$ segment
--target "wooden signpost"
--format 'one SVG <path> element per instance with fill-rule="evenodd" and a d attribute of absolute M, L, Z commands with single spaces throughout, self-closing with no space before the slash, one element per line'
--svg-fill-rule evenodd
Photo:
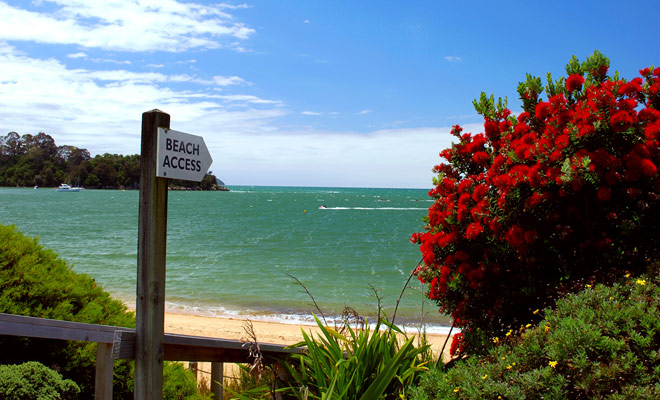
<path fill-rule="evenodd" d="M 150 399 L 158 400 L 162 399 L 164 344 L 164 318 L 167 218 L 168 192 L 167 178 L 201 181 L 208 170 L 212 160 L 204 142 L 201 137 L 170 130 L 170 115 L 159 110 L 152 110 L 142 114 L 141 167 L 139 206 L 137 280 L 136 313 L 135 370 L 135 381 L 134 396 L 136 400 Z"/>

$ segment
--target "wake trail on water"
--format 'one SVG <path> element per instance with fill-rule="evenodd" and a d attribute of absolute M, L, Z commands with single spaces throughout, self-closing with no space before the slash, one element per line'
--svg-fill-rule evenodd
<path fill-rule="evenodd" d="M 428 210 L 428 208 L 403 207 L 321 207 L 320 210 Z"/>

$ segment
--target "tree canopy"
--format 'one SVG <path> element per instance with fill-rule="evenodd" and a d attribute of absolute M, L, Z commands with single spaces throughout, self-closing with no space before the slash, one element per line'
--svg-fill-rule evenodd
<path fill-rule="evenodd" d="M 92 157 L 87 149 L 66 145 L 57 146 L 54 139 L 48 134 L 41 132 L 36 135 L 27 134 L 21 135 L 15 132 L 10 132 L 5 136 L 0 136 L 0 186 L 23 187 L 39 186 L 46 187 L 54 187 L 64 182 L 95 189 L 139 189 L 140 173 L 140 158 L 138 154 L 131 155 L 105 154 Z M 200 183 L 174 180 L 170 181 L 170 187 L 209 190 L 218 188 L 216 177 L 209 171 Z"/>
<path fill-rule="evenodd" d="M 436 166 L 436 186 L 429 194 L 436 200 L 429 210 L 425 231 L 413 235 L 412 240 L 420 245 L 425 262 L 416 272 L 420 280 L 429 284 L 427 296 L 438 303 L 442 311 L 450 314 L 472 344 L 517 327 L 533 310 L 552 305 L 557 297 L 598 282 L 612 282 L 629 273 L 639 274 L 658 266 L 660 243 L 660 178 L 658 171 L 660 156 L 660 69 L 642 69 L 639 76 L 627 81 L 615 74 L 608 76 L 609 60 L 597 52 L 581 63 L 574 57 L 566 67 L 567 77 L 555 81 L 548 73 L 548 83 L 543 87 L 541 79 L 530 76 L 517 87 L 524 111 L 515 117 L 505 104 L 483 94 L 474 107 L 484 118 L 484 133 L 469 134 L 456 125 L 452 132 L 459 141 L 439 154 L 447 161 Z M 539 98 L 544 89 L 548 99 Z"/>

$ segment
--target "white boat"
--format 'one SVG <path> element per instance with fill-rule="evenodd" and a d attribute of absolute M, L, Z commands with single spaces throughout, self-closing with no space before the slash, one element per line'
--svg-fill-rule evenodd
<path fill-rule="evenodd" d="M 72 187 L 69 185 L 64 183 L 60 185 L 56 191 L 59 192 L 78 192 L 82 189 L 79 187 Z"/>

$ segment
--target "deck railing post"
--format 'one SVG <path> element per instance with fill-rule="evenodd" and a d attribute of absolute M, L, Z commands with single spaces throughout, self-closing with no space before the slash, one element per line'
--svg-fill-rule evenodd
<path fill-rule="evenodd" d="M 211 378 L 210 389 L 213 394 L 213 400 L 223 400 L 223 380 L 224 370 L 222 362 L 211 362 Z"/>
<path fill-rule="evenodd" d="M 113 364 L 112 351 L 113 343 L 104 343 L 98 342 L 97 345 L 96 368 L 95 383 L 95 400 L 112 400 L 113 388 Z"/>

